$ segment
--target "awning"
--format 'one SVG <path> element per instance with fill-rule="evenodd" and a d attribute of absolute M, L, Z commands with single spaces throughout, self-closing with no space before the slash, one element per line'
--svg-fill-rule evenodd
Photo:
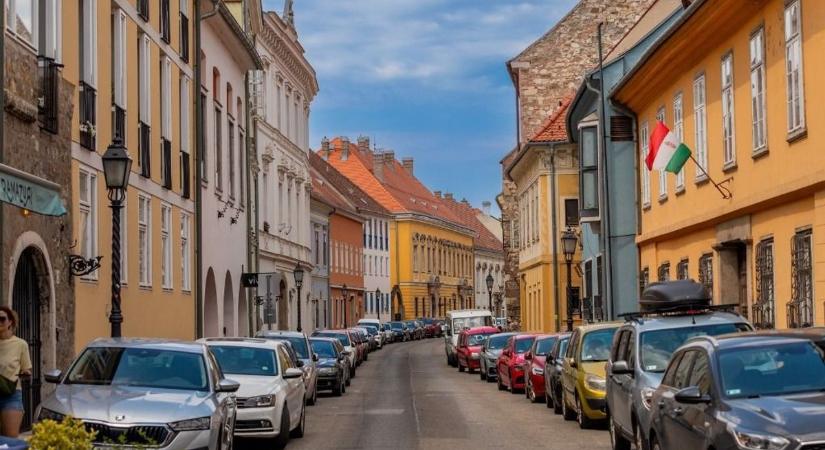
<path fill-rule="evenodd" d="M 49 216 L 64 216 L 67 212 L 60 197 L 60 185 L 0 163 L 0 201 L 23 208 L 36 213 Z"/>

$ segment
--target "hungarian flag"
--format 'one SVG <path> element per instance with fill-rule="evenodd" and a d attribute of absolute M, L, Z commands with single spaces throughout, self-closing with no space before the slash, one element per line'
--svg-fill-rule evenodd
<path fill-rule="evenodd" d="M 650 138 L 650 148 L 645 162 L 649 170 L 663 170 L 674 173 L 678 173 L 682 168 L 691 155 L 690 149 L 683 143 L 678 142 L 675 135 L 663 122 L 659 121 Z"/>

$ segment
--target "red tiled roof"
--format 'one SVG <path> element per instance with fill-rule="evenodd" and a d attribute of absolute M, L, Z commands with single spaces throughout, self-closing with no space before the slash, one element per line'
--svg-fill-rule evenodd
<path fill-rule="evenodd" d="M 311 197 L 316 199 L 336 209 L 357 215 L 356 208 L 348 201 L 346 197 L 336 190 L 332 185 L 314 165 L 310 165 L 310 173 L 312 188 Z"/>
<path fill-rule="evenodd" d="M 569 140 L 566 125 L 566 114 L 573 97 L 569 97 L 564 100 L 560 106 L 544 123 L 536 134 L 529 141 L 534 143 L 549 142 L 565 142 Z"/>
<path fill-rule="evenodd" d="M 478 218 L 481 211 L 464 202 L 458 202 L 453 199 L 446 198 L 442 201 L 448 208 L 461 218 L 463 225 L 475 231 L 477 236 L 474 242 L 475 247 L 493 251 L 503 252 L 503 243 L 494 235 L 487 228 Z"/>
<path fill-rule="evenodd" d="M 364 211 L 382 214 L 389 214 L 387 210 L 331 165 L 315 153 L 310 152 L 309 157 L 310 166 L 318 172 L 336 191 L 345 197 L 350 205 L 360 211 Z"/>

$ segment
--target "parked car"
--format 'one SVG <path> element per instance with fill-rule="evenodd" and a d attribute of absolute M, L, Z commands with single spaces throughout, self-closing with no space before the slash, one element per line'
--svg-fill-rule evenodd
<path fill-rule="evenodd" d="M 415 320 L 408 320 L 404 322 L 410 330 L 411 338 L 413 340 L 419 340 L 423 338 L 423 330 Z"/>
<path fill-rule="evenodd" d="M 545 395 L 544 373 L 546 364 L 546 358 L 559 336 L 558 335 L 537 335 L 531 347 L 524 356 L 523 369 L 525 376 L 525 396 L 533 403 L 544 401 Z"/>
<path fill-rule="evenodd" d="M 410 334 L 405 323 L 398 321 L 394 321 L 389 324 L 394 334 L 394 342 L 402 342 L 410 340 Z"/>
<path fill-rule="evenodd" d="M 462 331 L 459 336 L 458 341 L 458 345 L 456 351 L 458 368 L 459 372 L 463 372 L 467 370 L 471 373 L 480 368 L 481 351 L 485 340 L 490 336 L 497 333 L 499 329 L 492 327 L 477 327 Z"/>
<path fill-rule="evenodd" d="M 336 396 L 340 396 L 346 392 L 347 381 L 349 376 L 349 360 L 343 347 L 339 341 L 334 338 L 314 337 L 310 339 L 313 352 L 318 355 L 319 359 L 317 363 L 318 367 L 318 383 L 317 388 L 320 390 L 329 390 Z"/>
<path fill-rule="evenodd" d="M 381 327 L 381 322 L 377 319 L 373 319 L 366 318 L 358 320 L 358 326 L 366 328 L 369 332 L 371 338 L 375 340 L 377 348 L 382 348 L 385 343 L 385 336 Z"/>
<path fill-rule="evenodd" d="M 562 414 L 561 400 L 562 396 L 562 373 L 564 357 L 570 337 L 570 333 L 561 334 L 546 357 L 545 371 L 544 375 L 545 381 L 545 403 L 548 408 L 553 408 L 555 414 Z"/>
<path fill-rule="evenodd" d="M 435 319 L 431 318 L 422 317 L 417 320 L 422 324 L 425 338 L 431 338 L 436 337 L 438 333 L 437 333 L 436 329 L 440 329 L 435 323 Z"/>
<path fill-rule="evenodd" d="M 653 450 L 706 448 L 725 449 L 816 449 L 821 447 L 825 418 L 825 361 L 824 352 L 809 339 L 743 333 L 716 337 L 706 336 L 694 338 L 679 349 L 670 360 L 661 383 L 654 393 L 649 441 Z"/>
<path fill-rule="evenodd" d="M 346 329 L 350 334 L 355 342 L 359 353 L 358 363 L 359 365 L 368 360 L 368 356 L 370 351 L 370 345 L 367 336 L 362 332 L 353 328 Z"/>
<path fill-rule="evenodd" d="M 316 366 L 317 356 L 312 353 L 308 337 L 304 334 L 300 332 L 267 330 L 262 330 L 258 332 L 257 336 L 265 339 L 284 341 L 289 343 L 294 351 L 298 359 L 303 363 L 300 367 L 304 372 L 304 381 L 306 386 L 307 400 L 307 405 L 314 405 L 317 400 L 317 368 Z"/>
<path fill-rule="evenodd" d="M 509 332 L 507 333 L 499 333 L 489 336 L 485 341 L 482 348 L 480 362 L 480 374 L 481 380 L 486 380 L 491 383 L 497 379 L 497 362 L 500 355 L 507 343 L 509 338 L 517 333 Z"/>
<path fill-rule="evenodd" d="M 389 323 L 383 323 L 380 328 L 384 336 L 384 343 L 395 343 L 395 334 L 392 329 Z"/>
<path fill-rule="evenodd" d="M 368 349 L 368 353 L 374 351 L 378 349 L 378 343 L 374 337 L 371 333 L 369 329 L 363 326 L 358 326 L 353 329 L 358 332 L 365 341 Z"/>
<path fill-rule="evenodd" d="M 607 365 L 607 376 L 606 396 L 609 419 L 608 427 L 614 449 L 629 449 L 632 442 L 638 448 L 648 448 L 645 436 L 649 435 L 651 403 L 653 393 L 661 381 L 665 369 L 674 351 L 692 337 L 700 335 L 715 335 L 752 330 L 751 325 L 740 315 L 712 307 L 710 294 L 702 284 L 691 281 L 672 281 L 652 284 L 643 292 L 640 302 L 643 312 L 625 316 L 627 322 L 615 333 L 611 353 Z"/>
<path fill-rule="evenodd" d="M 237 408 L 234 394 L 240 387 L 240 383 L 225 378 L 216 360 L 204 344 L 153 339 L 126 338 L 122 339 L 99 339 L 92 342 L 81 352 L 64 375 L 58 369 L 45 373 L 45 381 L 56 384 L 55 390 L 41 402 L 36 415 L 40 419 L 61 420 L 68 416 L 81 420 L 87 428 L 97 432 L 95 444 L 103 445 L 108 441 L 117 441 L 122 434 L 133 445 L 155 445 L 165 450 L 185 450 L 193 448 L 203 448 L 227 450 L 232 448 L 235 428 Z"/>
<path fill-rule="evenodd" d="M 334 338 L 338 340 L 344 348 L 349 362 L 349 368 L 350 372 L 346 385 L 349 386 L 350 380 L 356 376 L 357 360 L 357 345 L 351 338 L 350 333 L 345 330 L 325 330 L 321 331 L 317 331 L 312 334 L 312 337 L 323 337 Z"/>
<path fill-rule="evenodd" d="M 288 354 L 289 341 L 266 339 L 236 338 L 208 338 L 198 341 L 207 345 L 225 375 L 240 383 L 240 387 L 236 394 L 237 416 L 234 432 L 236 436 L 273 440 L 276 447 L 283 448 L 291 437 L 303 437 L 305 426 L 305 409 L 308 397 L 304 380 L 305 373 Z"/>
<path fill-rule="evenodd" d="M 456 310 L 448 311 L 446 323 L 442 329 L 444 330 L 445 350 L 448 365 L 456 366 L 456 361 L 455 348 L 457 344 L 458 334 L 466 328 L 470 328 L 482 326 L 492 326 L 492 316 L 489 310 L 483 309 L 471 309 L 467 310 Z"/>
<path fill-rule="evenodd" d="M 609 322 L 578 327 L 571 336 L 563 365 L 562 382 L 562 396 L 561 400 L 563 415 L 566 420 L 577 420 L 581 428 L 587 428 L 607 419 L 605 398 L 606 392 L 605 365 L 609 358 L 610 350 L 614 334 L 621 324 L 616 322 Z"/>
<path fill-rule="evenodd" d="M 497 361 L 497 382 L 499 390 L 509 390 L 512 394 L 524 388 L 525 376 L 523 369 L 524 355 L 531 347 L 536 337 L 536 334 L 516 334 L 508 339 L 507 345 L 504 348 Z"/>

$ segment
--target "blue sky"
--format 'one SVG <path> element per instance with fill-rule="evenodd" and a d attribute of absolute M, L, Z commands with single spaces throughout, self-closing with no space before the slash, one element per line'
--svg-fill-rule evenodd
<path fill-rule="evenodd" d="M 379 147 L 395 150 L 397 158 L 408 156 L 415 158 L 415 173 L 430 189 L 453 192 L 458 199 L 465 197 L 478 207 L 484 199 L 495 203 L 495 196 L 500 190 L 500 158 L 513 147 L 515 140 L 515 95 L 504 64 L 544 33 L 574 5 L 575 0 L 295 0 L 294 8 L 299 37 L 318 76 L 321 91 L 312 104 L 310 145 L 317 149 L 323 136 L 347 135 L 354 141 L 358 135 L 369 135 Z M 283 0 L 264 0 L 264 8 L 283 11 Z"/>

